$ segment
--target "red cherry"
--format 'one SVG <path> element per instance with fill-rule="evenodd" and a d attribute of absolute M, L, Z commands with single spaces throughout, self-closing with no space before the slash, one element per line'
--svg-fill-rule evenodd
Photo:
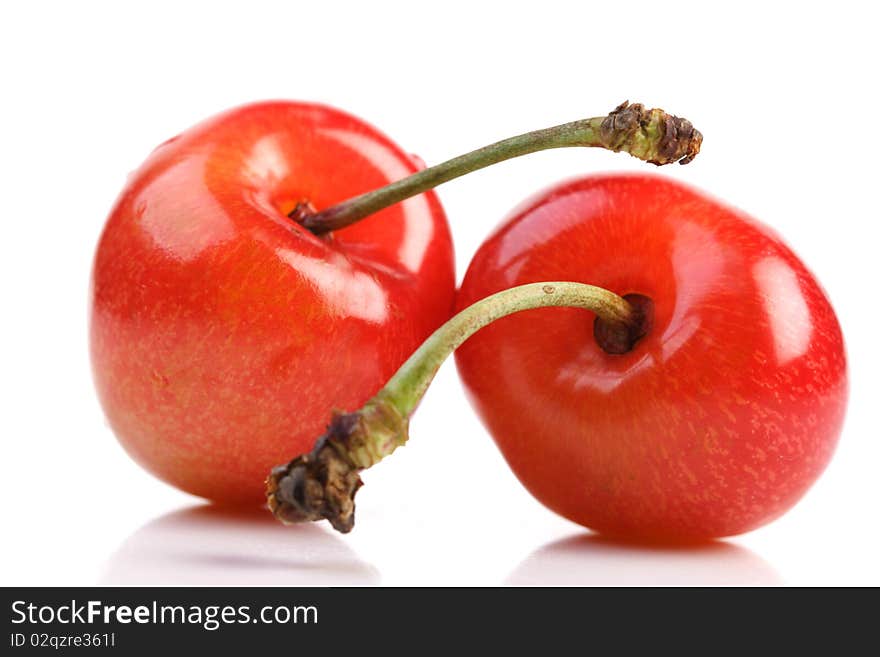
<path fill-rule="evenodd" d="M 451 313 L 454 291 L 453 249 L 442 208 L 432 191 L 400 203 L 340 232 L 319 238 L 286 216 L 301 202 L 324 208 L 417 171 L 420 165 L 374 128 L 339 110 L 308 103 L 266 102 L 235 109 L 203 122 L 160 146 L 130 178 L 110 214 L 95 256 L 91 296 L 91 356 L 99 397 L 111 425 L 127 452 L 153 473 L 187 492 L 225 502 L 261 502 L 266 471 L 276 462 L 307 449 L 325 424 L 328 408 L 359 406 L 380 387 L 428 334 Z"/>
<path fill-rule="evenodd" d="M 622 294 L 641 294 L 652 300 L 653 320 L 648 332 L 626 354 L 607 354 L 596 342 L 593 325 L 579 309 L 538 309 L 505 318 L 475 334 L 456 354 L 458 369 L 479 414 L 519 479 L 545 506 L 580 524 L 610 534 L 647 539 L 692 540 L 736 534 L 758 527 L 785 512 L 806 492 L 828 463 L 840 434 L 847 398 L 847 368 L 842 334 L 832 307 L 815 278 L 775 233 L 741 213 L 697 191 L 657 176 L 607 175 L 583 178 L 551 188 L 520 206 L 480 248 L 466 273 L 457 301 L 460 308 L 509 287 L 544 280 L 571 280 L 597 285 Z"/>
<path fill-rule="evenodd" d="M 625 152 L 656 164 L 690 162 L 699 151 L 702 136 L 689 121 L 637 104 L 623 103 L 606 116 L 581 120 L 509 138 L 426 169 L 373 128 L 342 112 L 314 104 L 274 102 L 241 107 L 202 123 L 159 147 L 130 179 L 110 215 L 95 256 L 91 296 L 91 353 L 98 393 L 112 427 L 129 453 L 161 478 L 189 492 L 224 502 L 256 502 L 262 498 L 265 472 L 284 455 L 306 453 L 329 409 L 361 406 L 451 311 L 454 294 L 453 248 L 443 213 L 432 187 L 505 159 L 549 148 L 596 147 Z"/>

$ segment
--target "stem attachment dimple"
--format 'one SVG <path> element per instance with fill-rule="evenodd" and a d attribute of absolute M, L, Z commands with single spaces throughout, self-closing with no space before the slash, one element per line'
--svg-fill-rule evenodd
<path fill-rule="evenodd" d="M 499 318 L 524 310 L 555 306 L 577 307 L 593 311 L 612 337 L 623 336 L 634 341 L 644 335 L 644 315 L 640 307 L 605 289 L 573 282 L 546 282 L 523 285 L 499 292 L 477 302 L 460 312 L 433 333 L 398 370 L 383 388 L 359 410 L 352 413 L 335 412 L 325 434 L 319 438 L 311 452 L 297 457 L 287 464 L 273 469 L 266 481 L 269 508 L 282 522 L 289 523 L 327 519 L 337 531 L 346 533 L 354 527 L 355 496 L 362 484 L 359 472 L 372 466 L 407 441 L 409 420 L 444 360 L 459 346 L 477 331 Z"/>
<path fill-rule="evenodd" d="M 604 317 L 598 315 L 594 321 L 594 337 L 597 343 L 606 353 L 619 355 L 627 353 L 633 349 L 634 345 L 650 331 L 653 325 L 653 301 L 648 297 L 638 294 L 629 294 L 622 297 L 629 303 L 632 310 L 631 321 L 623 322 L 610 321 Z"/>

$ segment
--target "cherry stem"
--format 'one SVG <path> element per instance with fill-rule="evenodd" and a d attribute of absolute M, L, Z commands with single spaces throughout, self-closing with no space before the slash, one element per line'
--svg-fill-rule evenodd
<path fill-rule="evenodd" d="M 409 418 L 415 410 L 443 362 L 474 333 L 498 319 L 521 311 L 538 308 L 559 306 L 580 308 L 592 311 L 611 324 L 627 324 L 634 319 L 632 306 L 621 296 L 600 287 L 570 282 L 550 282 L 529 284 L 508 289 L 478 301 L 460 312 L 434 332 L 404 363 L 375 397 L 393 405 L 401 416 Z"/>
<path fill-rule="evenodd" d="M 383 187 L 360 195 L 318 212 L 307 212 L 301 205 L 290 216 L 315 234 L 322 234 L 348 226 L 387 207 L 466 174 L 511 158 L 543 150 L 566 147 L 598 147 L 617 152 L 622 151 L 658 166 L 677 161 L 681 164 L 689 163 L 699 152 L 702 136 L 688 120 L 670 115 L 660 109 L 645 109 L 644 105 L 625 102 L 606 116 L 580 120 L 506 139 L 423 170 Z"/>
<path fill-rule="evenodd" d="M 599 320 L 611 326 L 631 328 L 640 321 L 639 314 L 627 300 L 603 288 L 572 282 L 545 282 L 523 285 L 502 291 L 477 302 L 460 312 L 433 333 L 398 370 L 383 388 L 354 413 L 335 413 L 325 434 L 318 439 L 312 451 L 274 469 L 267 480 L 267 493 L 270 510 L 281 520 L 287 523 L 326 519 L 341 532 L 350 531 L 354 523 L 354 496 L 361 484 L 359 472 L 372 466 L 407 441 L 409 420 L 443 362 L 464 342 L 477 331 L 502 317 L 525 310 L 557 306 L 574 307 L 593 311 Z"/>

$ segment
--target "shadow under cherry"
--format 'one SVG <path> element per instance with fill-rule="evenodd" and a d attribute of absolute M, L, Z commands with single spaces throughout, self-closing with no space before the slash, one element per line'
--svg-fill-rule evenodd
<path fill-rule="evenodd" d="M 374 567 L 362 561 L 347 543 L 321 527 L 311 524 L 283 527 L 267 511 L 259 509 L 227 509 L 211 505 L 200 505 L 169 513 L 147 523 L 131 535 L 108 560 L 100 580 L 100 584 L 197 585 L 374 585 L 380 582 L 379 573 Z"/>
<path fill-rule="evenodd" d="M 724 541 L 711 541 L 697 544 L 677 545 L 633 543 L 605 537 L 600 535 L 579 533 L 544 545 L 525 558 L 510 574 L 505 581 L 506 585 L 523 586 L 541 585 L 548 586 L 782 586 L 785 582 L 771 565 L 755 553 L 737 544 Z"/>

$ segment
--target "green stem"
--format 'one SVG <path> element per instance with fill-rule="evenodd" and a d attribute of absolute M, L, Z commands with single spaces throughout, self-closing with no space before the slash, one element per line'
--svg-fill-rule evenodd
<path fill-rule="evenodd" d="M 683 164 L 690 162 L 699 151 L 703 136 L 687 120 L 672 116 L 659 109 L 646 110 L 643 105 L 624 102 L 607 116 L 580 120 L 506 139 L 418 172 L 381 188 L 362 194 L 319 212 L 310 211 L 303 203 L 290 215 L 315 234 L 322 234 L 348 226 L 385 208 L 463 175 L 514 157 L 549 149 L 567 147 L 600 147 L 617 152 L 624 151 L 640 159 L 659 165 L 677 161 Z"/>
<path fill-rule="evenodd" d="M 408 418 L 415 410 L 443 362 L 464 342 L 477 331 L 498 319 L 525 310 L 554 306 L 575 307 L 592 311 L 610 323 L 625 324 L 632 321 L 633 313 L 630 304 L 618 295 L 599 287 L 571 282 L 552 282 L 523 285 L 502 291 L 479 301 L 463 310 L 434 332 L 409 358 L 378 393 L 375 398 L 391 404 L 402 417 Z"/>
<path fill-rule="evenodd" d="M 358 473 L 381 460 L 407 441 L 409 420 L 441 365 L 449 355 L 473 334 L 497 319 L 524 310 L 557 306 L 575 307 L 593 311 L 606 326 L 622 330 L 635 339 L 641 337 L 643 316 L 627 300 L 602 288 L 573 282 L 546 282 L 518 286 L 495 294 L 475 303 L 456 315 L 432 334 L 397 371 L 383 388 L 357 412 L 334 415 L 325 435 L 320 438 L 311 452 L 273 470 L 266 483 L 270 510 L 284 522 L 328 519 L 336 529 L 347 533 L 354 525 L 354 496 L 361 484 Z"/>

